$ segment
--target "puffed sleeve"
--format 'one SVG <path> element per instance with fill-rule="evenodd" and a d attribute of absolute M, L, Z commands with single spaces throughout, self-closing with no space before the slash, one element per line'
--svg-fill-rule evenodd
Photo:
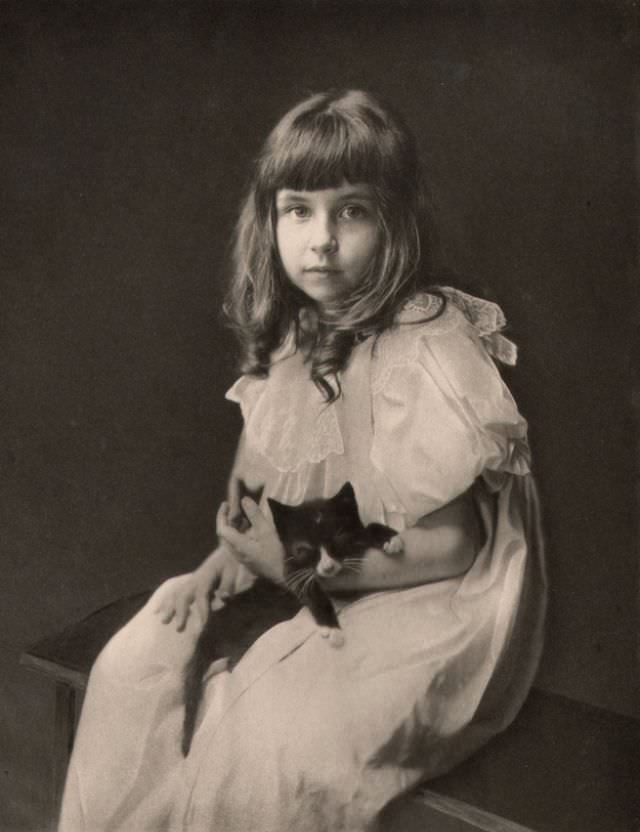
<path fill-rule="evenodd" d="M 229 401 L 236 403 L 240 406 L 243 418 L 246 423 L 264 391 L 266 384 L 264 379 L 256 378 L 248 376 L 241 376 L 225 394 L 225 398 Z"/>
<path fill-rule="evenodd" d="M 371 454 L 379 493 L 387 511 L 404 514 L 409 524 L 449 502 L 466 491 L 481 474 L 495 486 L 506 473 L 525 474 L 528 470 L 527 427 L 489 352 L 491 333 L 482 334 L 460 310 L 452 306 L 442 320 L 398 328 L 392 331 L 380 345 L 372 373 L 372 406 L 374 435 Z"/>

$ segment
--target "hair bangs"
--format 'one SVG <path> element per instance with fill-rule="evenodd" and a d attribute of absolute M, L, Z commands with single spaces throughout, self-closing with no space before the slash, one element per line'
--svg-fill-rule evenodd
<path fill-rule="evenodd" d="M 388 178 L 388 166 L 385 162 L 385 142 L 364 123 L 354 119 L 347 120 L 337 113 L 326 112 L 319 114 L 303 113 L 285 134 L 276 137 L 270 153 L 269 163 L 262 178 L 263 186 L 272 194 L 283 188 L 301 191 L 308 191 L 338 187 L 345 181 L 354 184 L 365 181 L 373 186 L 383 186 Z"/>

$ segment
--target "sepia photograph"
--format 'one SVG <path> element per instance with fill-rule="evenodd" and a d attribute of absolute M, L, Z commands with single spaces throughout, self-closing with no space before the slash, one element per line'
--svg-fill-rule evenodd
<path fill-rule="evenodd" d="M 0 0 L 0 568 L 0 832 L 640 832 L 639 261 L 640 1 L 631 0 Z"/>

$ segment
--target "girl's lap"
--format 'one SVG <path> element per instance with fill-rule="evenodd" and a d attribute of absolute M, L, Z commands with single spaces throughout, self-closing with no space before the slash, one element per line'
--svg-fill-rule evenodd
<path fill-rule="evenodd" d="M 337 648 L 322 636 L 306 608 L 295 617 L 271 629 L 257 641 L 233 671 L 209 678 L 202 708 L 203 716 L 194 741 L 194 753 L 208 755 L 221 744 L 232 743 L 236 754 L 255 761 L 280 758 L 287 771 L 333 779 L 335 771 L 354 771 L 373 758 L 383 762 L 386 754 L 410 758 L 415 736 L 442 731 L 442 712 L 459 675 L 456 661 L 473 674 L 466 657 L 468 634 L 451 613 L 452 581 L 407 590 L 379 593 L 361 599 L 340 612 L 345 644 Z M 170 710 L 178 749 L 182 707 L 182 671 L 192 652 L 201 626 L 194 615 L 181 634 L 154 614 L 154 605 L 164 590 L 161 585 L 150 601 L 108 644 L 93 670 L 93 686 L 112 696 L 120 688 L 125 711 L 139 700 L 149 708 L 149 719 L 159 726 Z M 458 713 L 461 724 L 467 720 L 466 714 Z"/>
<path fill-rule="evenodd" d="M 264 672 L 265 663 L 281 661 L 310 640 L 304 654 L 309 656 L 309 674 L 314 677 L 313 666 L 327 668 L 329 672 L 352 679 L 375 674 L 395 665 L 422 661 L 443 639 L 450 640 L 452 631 L 458 631 L 460 622 L 451 613 L 451 599 L 459 584 L 458 579 L 408 589 L 374 593 L 345 606 L 339 615 L 345 643 L 340 647 L 333 647 L 329 639 L 322 638 L 308 610 L 304 608 L 290 621 L 279 624 L 259 639 L 237 667 L 237 674 Z M 120 677 L 140 678 L 149 676 L 151 670 L 163 669 L 181 671 L 191 656 L 202 627 L 200 617 L 193 609 L 182 631 L 177 631 L 173 623 L 164 624 L 155 610 L 171 582 L 165 582 L 155 592 L 146 604 L 109 642 L 98 659 L 96 666 L 108 667 Z"/>
<path fill-rule="evenodd" d="M 459 623 L 451 614 L 449 600 L 452 589 L 443 585 L 439 589 L 432 585 L 410 590 L 380 593 L 365 599 L 344 610 L 340 616 L 344 637 L 344 644 L 337 648 L 322 636 L 307 610 L 272 629 L 258 640 L 232 673 L 233 681 L 229 688 L 243 719 L 254 723 L 254 732 L 274 731 L 274 736 L 297 733 L 299 743 L 309 743 L 310 750 L 323 744 L 322 737 L 332 736 L 334 749 L 346 742 L 345 754 L 353 754 L 354 741 L 360 736 L 370 750 L 371 742 L 384 741 L 395 725 L 404 722 L 408 712 L 415 714 L 434 692 L 453 642 L 467 645 Z M 218 683 L 214 676 L 211 685 Z"/>
<path fill-rule="evenodd" d="M 342 648 L 335 648 L 322 638 L 305 614 L 268 632 L 230 675 L 222 674 L 210 680 L 209 709 L 198 731 L 185 773 L 196 821 L 211 812 L 211 795 L 216 794 L 216 810 L 223 806 L 229 818 L 269 817 L 274 823 L 264 829 L 303 828 L 295 812 L 300 792 L 315 797 L 318 813 L 322 807 L 330 814 L 316 828 L 365 829 L 363 818 L 372 818 L 385 802 L 443 764 L 444 747 L 453 728 L 441 718 L 448 689 L 438 687 L 443 665 L 438 647 L 433 655 L 428 642 L 438 630 L 438 615 L 424 610 L 429 594 L 437 607 L 436 591 L 424 588 L 402 592 L 382 593 L 355 604 L 341 614 L 345 640 Z M 459 709 L 457 730 L 463 731 L 472 717 L 473 691 L 468 698 L 469 712 Z M 385 631 L 388 637 L 384 647 L 380 642 Z"/>

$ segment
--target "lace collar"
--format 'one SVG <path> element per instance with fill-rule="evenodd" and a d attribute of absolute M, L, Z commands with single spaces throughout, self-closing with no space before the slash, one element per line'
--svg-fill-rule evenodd
<path fill-rule="evenodd" d="M 506 327 L 506 318 L 502 310 L 496 303 L 479 298 L 452 287 L 437 287 L 447 301 L 458 309 L 472 325 L 483 342 L 489 354 L 502 363 L 513 367 L 517 361 L 517 346 L 500 332 Z M 442 300 L 435 294 L 421 293 L 407 302 L 398 316 L 399 321 L 416 320 L 417 315 L 427 318 L 433 317 L 441 310 Z M 441 318 L 434 318 L 434 329 L 448 328 L 454 323 L 446 316 L 446 309 Z"/>

